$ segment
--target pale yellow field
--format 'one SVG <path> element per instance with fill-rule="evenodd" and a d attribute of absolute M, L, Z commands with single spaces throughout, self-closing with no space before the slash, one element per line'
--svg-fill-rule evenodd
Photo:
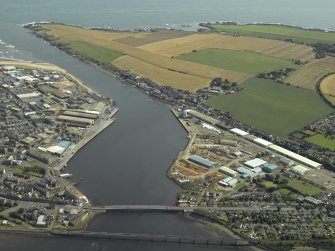
<path fill-rule="evenodd" d="M 327 77 L 322 81 L 320 85 L 320 89 L 323 94 L 331 95 L 335 97 L 335 74 L 334 74 Z M 335 73 L 335 68 L 334 71 Z"/>
<path fill-rule="evenodd" d="M 128 70 L 140 76 L 148 78 L 161 85 L 165 85 L 185 90 L 194 91 L 204 87 L 207 87 L 211 81 L 210 79 L 203 78 L 196 76 L 190 75 L 168 70 L 148 63 L 132 57 L 128 56 L 123 56 L 113 61 L 113 64 L 117 67 L 121 69 Z"/>
<path fill-rule="evenodd" d="M 235 37 L 226 35 L 214 34 L 194 34 L 189 36 L 161 41 L 141 46 L 140 48 L 169 57 L 189 53 L 193 50 L 199 50 L 209 48 L 213 48 L 237 50 L 247 50 L 259 52 L 264 54 L 287 59 L 295 59 L 303 61 L 311 61 L 314 57 L 312 48 L 308 46 L 289 43 L 281 41 L 247 37 Z"/>
<path fill-rule="evenodd" d="M 296 71 L 291 74 L 285 81 L 286 82 L 296 86 L 299 86 L 308 89 L 315 90 L 315 87 L 319 80 L 323 78 L 326 75 L 330 73 L 335 71 L 335 57 L 328 57 L 319 60 L 315 60 L 305 65 Z"/>

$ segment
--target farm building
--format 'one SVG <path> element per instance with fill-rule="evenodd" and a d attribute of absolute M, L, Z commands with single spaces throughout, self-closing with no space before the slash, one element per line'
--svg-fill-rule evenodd
<path fill-rule="evenodd" d="M 238 180 L 230 177 L 229 177 L 227 178 L 226 178 L 218 182 L 221 185 L 227 187 L 235 187 L 238 182 Z"/>
<path fill-rule="evenodd" d="M 264 172 L 268 173 L 272 173 L 278 170 L 278 166 L 277 165 L 266 163 L 268 164 L 264 164 L 262 168 Z"/>
<path fill-rule="evenodd" d="M 213 162 L 196 155 L 193 155 L 188 158 L 188 160 L 189 160 L 206 168 L 209 168 L 216 164 Z"/>
<path fill-rule="evenodd" d="M 273 145 L 273 143 L 263 139 L 259 138 L 255 138 L 254 140 L 253 138 L 253 142 L 264 147 L 270 147 L 268 146 Z"/>
<path fill-rule="evenodd" d="M 244 131 L 237 128 L 232 128 L 234 129 L 230 129 L 231 132 L 239 136 L 245 137 L 245 136 L 249 135 L 249 133 Z"/>
<path fill-rule="evenodd" d="M 300 165 L 295 165 L 297 166 L 294 166 L 290 169 L 295 173 L 296 173 L 300 175 L 304 175 L 306 172 L 310 170 L 310 169 L 304 166 Z"/>
<path fill-rule="evenodd" d="M 234 177 L 237 176 L 238 172 L 235 171 L 227 167 L 223 166 L 221 167 L 220 167 L 219 171 L 222 173 L 227 175 L 230 176 Z"/>
<path fill-rule="evenodd" d="M 247 166 L 251 168 L 261 167 L 262 166 L 267 163 L 267 162 L 262 159 L 256 158 L 251 160 L 250 160 L 244 163 Z"/>
<path fill-rule="evenodd" d="M 322 167 L 322 164 L 318 163 L 300 155 L 288 150 L 277 145 L 272 145 L 268 147 L 271 149 L 285 156 L 301 163 L 309 166 L 318 169 Z"/>

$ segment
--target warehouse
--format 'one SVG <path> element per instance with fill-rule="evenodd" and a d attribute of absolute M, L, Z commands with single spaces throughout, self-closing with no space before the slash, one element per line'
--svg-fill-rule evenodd
<path fill-rule="evenodd" d="M 304 166 L 300 165 L 295 165 L 297 166 L 294 166 L 290 169 L 295 173 L 300 175 L 304 175 L 307 171 L 311 170 L 310 169 Z"/>
<path fill-rule="evenodd" d="M 236 179 L 229 177 L 227 178 L 226 178 L 218 182 L 221 185 L 227 187 L 235 187 L 238 182 L 237 179 Z"/>
<path fill-rule="evenodd" d="M 220 167 L 219 171 L 222 173 L 227 175 L 230 176 L 234 177 L 237 176 L 238 172 L 235 171 L 227 167 L 223 166 L 221 167 Z"/>
<path fill-rule="evenodd" d="M 249 135 L 249 133 L 244 131 L 237 128 L 234 128 L 230 130 L 231 132 L 237 135 L 244 137 L 248 135 Z"/>
<path fill-rule="evenodd" d="M 90 113 L 83 112 L 73 111 L 65 111 L 63 114 L 63 115 L 77 117 L 82 118 L 93 119 L 97 119 L 99 115 Z"/>
<path fill-rule="evenodd" d="M 70 123 L 73 123 L 87 125 L 92 125 L 94 124 L 94 120 L 85 118 L 79 118 L 70 116 L 62 115 L 58 117 L 57 120 Z"/>
<path fill-rule="evenodd" d="M 251 160 L 250 160 L 244 163 L 247 166 L 253 168 L 260 167 L 267 163 L 267 162 L 262 159 L 256 158 Z"/>
<path fill-rule="evenodd" d="M 262 167 L 263 171 L 267 173 L 273 173 L 278 170 L 278 166 L 277 165 L 266 163 L 268 164 L 264 164 Z"/>
<path fill-rule="evenodd" d="M 254 176 L 256 174 L 254 173 L 250 170 L 246 168 L 242 167 L 240 167 L 235 170 L 242 175 L 240 176 L 245 179 L 245 178 Z"/>
<path fill-rule="evenodd" d="M 273 145 L 269 146 L 270 149 L 275 151 L 286 156 L 287 157 L 292 159 L 301 163 L 309 166 L 318 169 L 322 167 L 322 164 L 318 163 L 300 155 L 288 150 L 277 145 Z"/>
<path fill-rule="evenodd" d="M 216 164 L 213 162 L 196 155 L 193 155 L 188 158 L 188 160 L 189 160 L 206 168 L 209 168 Z"/>
<path fill-rule="evenodd" d="M 273 143 L 263 139 L 259 138 L 255 138 L 254 140 L 253 138 L 253 142 L 259 145 L 267 148 L 268 147 L 271 145 L 273 145 Z"/>

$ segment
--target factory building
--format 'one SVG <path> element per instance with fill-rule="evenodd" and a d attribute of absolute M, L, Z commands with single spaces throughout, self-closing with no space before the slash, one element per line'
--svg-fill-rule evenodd
<path fill-rule="evenodd" d="M 256 174 L 255 173 L 248 169 L 243 167 L 240 167 L 235 170 L 242 175 L 240 176 L 245 179 L 245 178 L 252 177 Z"/>
<path fill-rule="evenodd" d="M 64 110 L 63 115 L 76 117 L 83 118 L 92 119 L 96 119 L 100 116 L 97 114 L 90 113 L 83 111 L 65 111 Z"/>
<path fill-rule="evenodd" d="M 229 176 L 234 177 L 238 175 L 238 172 L 235 171 L 227 167 L 223 166 L 221 167 L 220 167 L 219 171 L 224 174 Z"/>
<path fill-rule="evenodd" d="M 300 165 L 298 165 L 291 167 L 291 170 L 295 173 L 303 176 L 306 172 L 310 170 L 310 169 L 304 166 Z"/>
<path fill-rule="evenodd" d="M 318 163 L 300 155 L 288 150 L 277 145 L 272 145 L 268 147 L 270 148 L 270 149 L 279 153 L 285 156 L 310 167 L 318 169 L 322 167 L 322 164 Z"/>
<path fill-rule="evenodd" d="M 93 119 L 81 118 L 69 116 L 64 115 L 60 115 L 57 119 L 57 120 L 68 123 L 72 123 L 86 125 L 92 125 L 94 124 L 94 120 Z"/>
<path fill-rule="evenodd" d="M 273 145 L 273 143 L 263 139 L 259 138 L 255 138 L 254 140 L 253 138 L 253 142 L 259 145 L 267 148 L 271 145 Z"/>
<path fill-rule="evenodd" d="M 267 163 L 262 166 L 262 170 L 267 173 L 273 173 L 277 171 L 278 170 L 278 166 L 273 164 Z"/>
<path fill-rule="evenodd" d="M 209 168 L 216 164 L 217 163 L 208 160 L 196 155 L 193 155 L 189 157 L 188 160 L 190 160 L 190 161 L 200 165 L 206 168 Z"/>
<path fill-rule="evenodd" d="M 261 167 L 262 166 L 267 163 L 267 162 L 262 159 L 258 158 L 256 158 L 251 160 L 250 160 L 244 163 L 247 166 L 251 168 Z"/>
<path fill-rule="evenodd" d="M 221 185 L 227 187 L 235 187 L 238 182 L 238 180 L 230 177 L 228 177 L 218 182 Z"/>
<path fill-rule="evenodd" d="M 234 129 L 230 129 L 231 132 L 239 136 L 244 137 L 248 135 L 249 135 L 249 133 L 244 131 L 237 128 L 232 128 Z"/>

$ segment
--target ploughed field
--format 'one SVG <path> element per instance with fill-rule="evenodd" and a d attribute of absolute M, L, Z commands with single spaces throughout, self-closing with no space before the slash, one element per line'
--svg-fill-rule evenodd
<path fill-rule="evenodd" d="M 273 81 L 269 80 L 255 78 L 251 78 L 242 83 L 243 90 L 235 94 L 221 95 L 215 96 L 208 100 L 205 104 L 226 112 L 231 112 L 235 118 L 244 123 L 252 126 L 279 137 L 284 138 L 291 132 L 301 128 L 330 113 L 333 111 L 315 92 L 304 89 L 277 83 Z"/>
<path fill-rule="evenodd" d="M 110 63 L 121 69 L 130 71 L 140 76 L 151 79 L 160 84 L 191 91 L 195 91 L 208 86 L 214 78 L 221 77 L 230 81 L 239 83 L 259 72 L 293 66 L 292 60 L 308 62 L 313 60 L 314 54 L 312 48 L 308 46 L 281 41 L 248 37 L 239 37 L 210 33 L 201 33 L 167 30 L 158 30 L 154 32 L 114 32 L 86 29 L 78 27 L 58 24 L 42 24 L 42 34 L 46 34 L 62 44 L 66 45 L 74 52 L 103 63 Z M 207 55 L 201 60 L 194 59 L 198 53 Z M 240 59 L 244 57 L 249 60 L 245 63 Z"/>

